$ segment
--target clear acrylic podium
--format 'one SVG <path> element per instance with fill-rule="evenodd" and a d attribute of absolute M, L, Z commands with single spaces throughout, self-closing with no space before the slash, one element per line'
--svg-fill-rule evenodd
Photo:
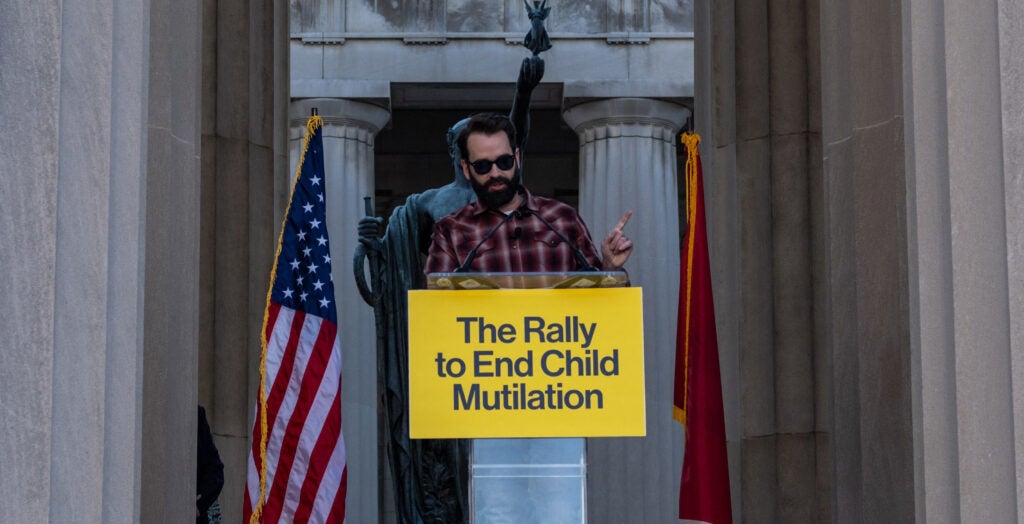
<path fill-rule="evenodd" d="M 586 477 L 585 440 L 581 438 L 495 438 L 497 439 L 473 439 L 470 469 L 470 494 L 471 522 L 478 524 L 531 523 L 569 524 L 586 522 Z M 624 271 L 611 272 L 524 273 L 434 273 L 427 276 L 427 289 L 442 290 L 513 289 L 623 287 L 629 283 Z"/>

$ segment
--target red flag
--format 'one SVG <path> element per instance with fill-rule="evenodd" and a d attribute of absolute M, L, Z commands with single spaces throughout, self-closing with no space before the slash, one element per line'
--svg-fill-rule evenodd
<path fill-rule="evenodd" d="M 685 425 L 685 448 L 679 502 L 679 519 L 719 524 L 732 523 L 722 392 L 708 251 L 701 165 L 698 151 L 699 135 L 686 132 L 681 139 L 687 150 L 686 174 L 687 190 L 687 227 L 684 250 L 682 254 L 680 301 L 678 317 L 673 417 Z"/>
<path fill-rule="evenodd" d="M 279 239 L 265 310 L 260 368 L 260 383 L 243 511 L 245 520 L 251 523 L 296 522 L 343 523 L 345 519 L 345 500 L 347 481 L 346 454 L 341 428 L 341 357 L 325 210 L 324 171 L 321 117 L 313 116 L 308 121 L 302 156 Z"/>

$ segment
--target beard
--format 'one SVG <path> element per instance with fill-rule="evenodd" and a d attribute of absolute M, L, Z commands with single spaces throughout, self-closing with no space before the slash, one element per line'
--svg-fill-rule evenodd
<path fill-rule="evenodd" d="M 484 183 L 477 182 L 475 178 L 470 177 L 470 181 L 480 203 L 488 209 L 492 209 L 497 210 L 512 200 L 517 193 L 521 192 L 522 188 L 521 168 L 517 167 L 511 179 L 499 178 L 501 179 L 491 178 Z M 505 188 L 493 192 L 491 188 L 498 183 L 505 183 Z"/>

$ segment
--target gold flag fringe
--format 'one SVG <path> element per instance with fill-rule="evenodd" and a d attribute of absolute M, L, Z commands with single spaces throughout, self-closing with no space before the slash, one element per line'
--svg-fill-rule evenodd
<path fill-rule="evenodd" d="M 694 233 L 696 226 L 697 198 L 698 182 L 697 178 L 698 148 L 700 136 L 690 131 L 681 135 L 681 142 L 686 149 L 686 161 L 685 166 L 687 211 L 686 252 L 687 268 L 686 281 L 684 343 L 684 365 L 683 369 L 684 383 L 683 392 L 684 398 L 682 406 L 673 406 L 673 417 L 685 425 L 686 421 L 688 398 L 690 334 L 692 271 L 694 244 Z"/>

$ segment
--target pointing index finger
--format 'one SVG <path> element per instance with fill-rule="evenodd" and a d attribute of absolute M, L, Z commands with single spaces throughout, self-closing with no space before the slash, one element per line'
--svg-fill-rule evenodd
<path fill-rule="evenodd" d="M 618 222 L 615 229 L 622 230 L 632 216 L 632 211 L 627 211 Z"/>

